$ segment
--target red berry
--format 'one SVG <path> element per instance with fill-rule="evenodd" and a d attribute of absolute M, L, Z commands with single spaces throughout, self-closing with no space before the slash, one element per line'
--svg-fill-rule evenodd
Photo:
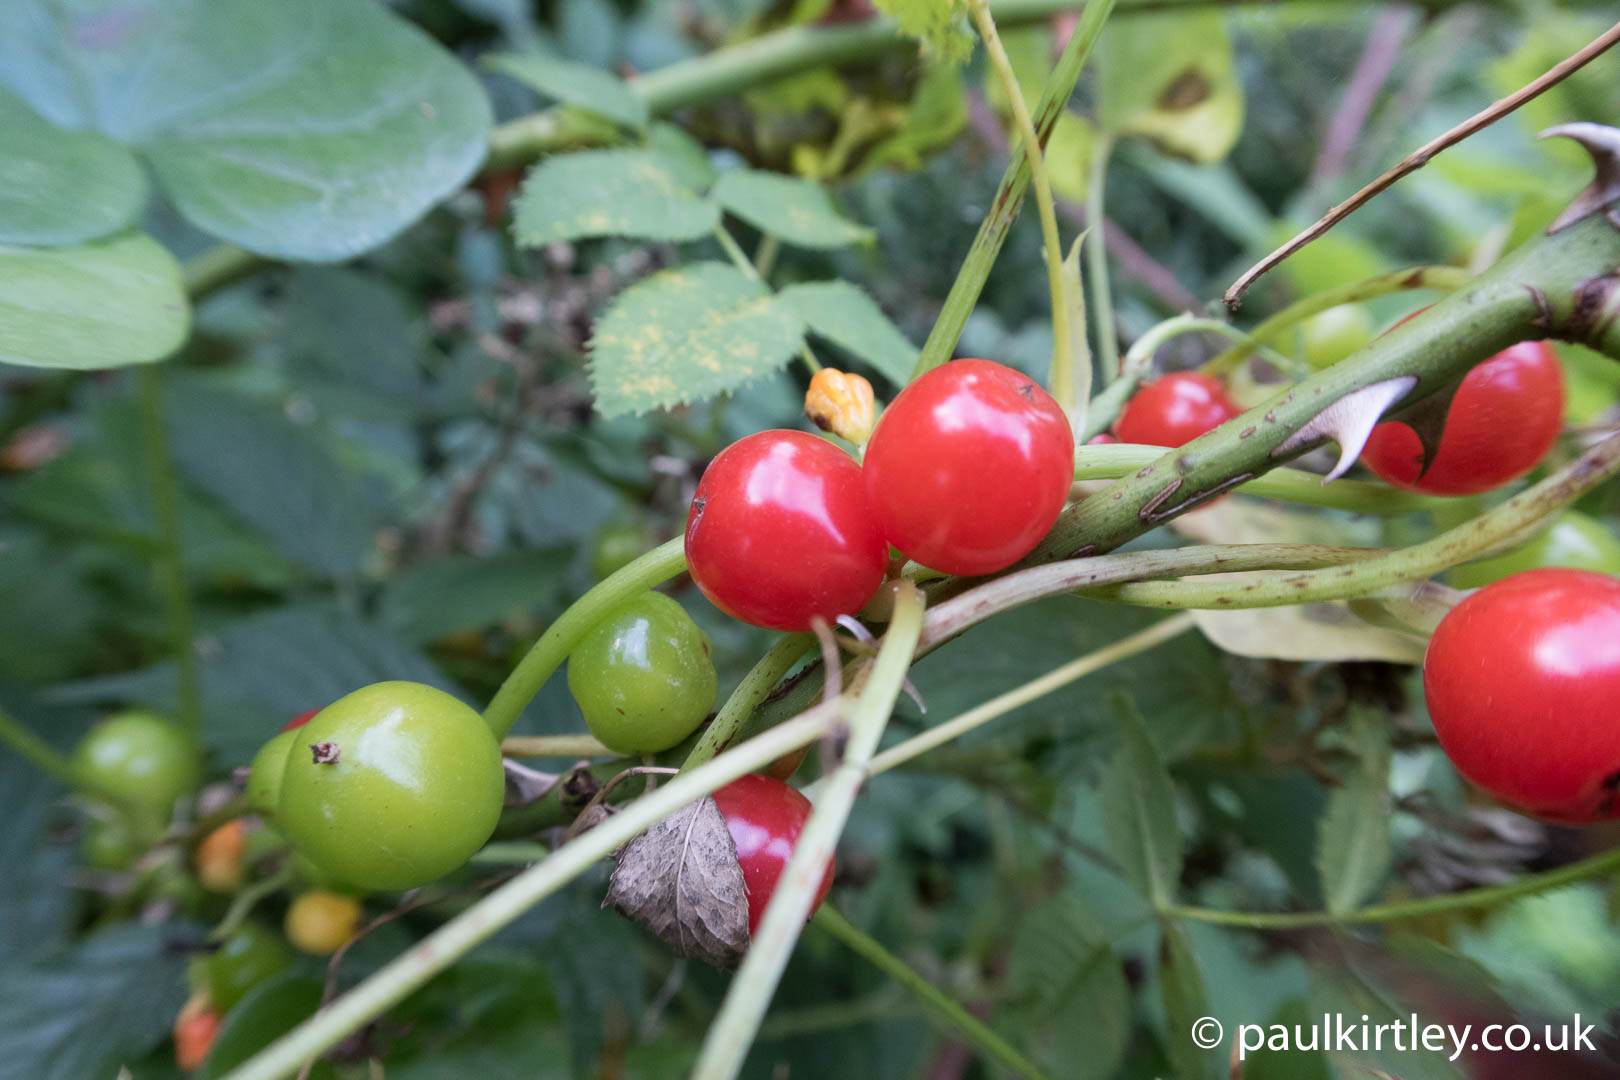
<path fill-rule="evenodd" d="M 748 774 L 713 792 L 713 797 L 735 845 L 748 893 L 749 933 L 754 935 L 812 809 L 811 803 L 795 788 L 764 775 Z M 825 899 L 834 878 L 836 860 L 829 859 L 811 911 Z"/>
<path fill-rule="evenodd" d="M 1424 663 L 1425 698 L 1442 748 L 1464 776 L 1508 805 L 1549 820 L 1576 823 L 1620 817 L 1620 727 L 1615 712 L 1620 699 L 1620 578 L 1590 571 L 1553 568 L 1524 571 L 1487 586 L 1462 601 L 1441 621 L 1430 641 Z"/>
<path fill-rule="evenodd" d="M 1437 453 L 1427 472 L 1422 472 L 1422 447 L 1416 432 L 1398 420 L 1381 423 L 1374 430 L 1362 454 L 1362 461 L 1385 481 L 1408 490 L 1440 495 L 1469 495 L 1494 489 L 1528 472 L 1549 452 L 1559 433 L 1564 407 L 1563 373 L 1554 350 L 1543 342 L 1522 342 L 1503 351 L 1473 368 L 1461 381 L 1446 419 Z"/>
<path fill-rule="evenodd" d="M 742 438 L 713 459 L 698 485 L 687 523 L 685 549 L 690 573 L 702 592 L 720 609 L 747 623 L 778 630 L 806 630 L 816 615 L 829 620 L 859 611 L 877 590 L 887 567 L 888 547 L 867 502 L 860 466 L 842 450 L 817 436 L 791 430 L 770 430 Z"/>
<path fill-rule="evenodd" d="M 1050 529 L 1066 501 L 1073 476 L 1075 443 L 1066 417 L 1055 401 L 1028 377 L 1003 365 L 980 359 L 961 359 L 936 367 L 905 388 L 880 418 L 867 447 L 863 468 L 871 504 L 889 542 L 910 558 L 939 572 L 977 576 L 1002 569 L 1026 555 Z"/>
<path fill-rule="evenodd" d="M 1139 390 L 1126 405 L 1115 424 L 1115 431 L 1121 441 L 1127 443 L 1172 447 L 1182 446 L 1237 415 L 1242 411 L 1228 396 L 1222 383 L 1212 376 L 1195 372 L 1181 372 L 1163 376 Z"/>
<path fill-rule="evenodd" d="M 322 710 L 314 709 L 298 715 L 286 723 L 281 730 L 283 732 L 289 731 L 303 726 Z"/>

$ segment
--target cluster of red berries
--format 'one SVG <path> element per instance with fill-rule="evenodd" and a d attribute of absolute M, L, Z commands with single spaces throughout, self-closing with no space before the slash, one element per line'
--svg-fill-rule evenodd
<path fill-rule="evenodd" d="M 689 570 L 700 589 L 717 607 L 746 622 L 773 629 L 801 630 L 822 619 L 858 612 L 875 594 L 888 566 L 890 545 L 922 565 L 953 575 L 982 575 L 1002 569 L 1026 555 L 1049 530 L 1066 501 L 1073 473 L 1073 437 L 1066 416 L 1051 397 L 1027 376 L 988 360 L 963 359 L 938 367 L 907 386 L 878 420 L 861 464 L 833 444 L 803 431 L 771 430 L 743 438 L 717 456 L 701 478 L 689 515 L 685 543 Z"/>

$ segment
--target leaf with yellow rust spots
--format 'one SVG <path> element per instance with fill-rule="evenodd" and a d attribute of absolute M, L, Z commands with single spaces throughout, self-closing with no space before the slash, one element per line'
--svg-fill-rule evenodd
<path fill-rule="evenodd" d="M 719 208 L 695 193 L 682 182 L 678 165 L 656 154 L 635 148 L 580 152 L 552 157 L 529 173 L 516 201 L 513 229 L 519 245 L 540 246 L 561 240 L 609 236 L 665 241 L 691 240 L 709 233 L 719 221 Z"/>
<path fill-rule="evenodd" d="M 805 325 L 799 314 L 731 265 L 702 261 L 650 276 L 625 291 L 599 321 L 590 348 L 590 377 L 598 411 L 607 418 L 711 398 L 779 368 L 802 345 Z"/>
<path fill-rule="evenodd" d="M 874 235 L 872 230 L 856 224 L 839 213 L 825 189 L 812 182 L 757 170 L 740 170 L 722 174 L 710 195 L 727 210 L 759 229 L 795 246 L 814 248 L 836 248 L 870 241 Z"/>

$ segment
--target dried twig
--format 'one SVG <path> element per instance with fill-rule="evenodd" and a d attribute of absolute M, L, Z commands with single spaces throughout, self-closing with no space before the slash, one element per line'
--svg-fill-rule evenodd
<path fill-rule="evenodd" d="M 1226 292 L 1223 299 L 1228 307 L 1235 310 L 1248 290 L 1257 279 L 1330 229 L 1397 181 L 1426 164 L 1438 153 L 1488 126 L 1563 80 L 1620 41 L 1620 22 L 1588 45 L 1515 93 L 1499 100 L 1486 109 L 1415 150 L 1392 168 L 1331 210 L 1319 220 L 1263 259 L 1239 278 Z"/>

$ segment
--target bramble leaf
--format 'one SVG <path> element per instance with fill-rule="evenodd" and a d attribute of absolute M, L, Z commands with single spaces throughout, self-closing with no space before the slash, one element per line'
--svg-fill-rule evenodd
<path fill-rule="evenodd" d="M 796 311 L 814 333 L 826 338 L 869 364 L 897 386 L 905 386 L 919 352 L 889 320 L 875 301 L 856 285 L 841 280 L 790 285 L 779 292 L 778 300 Z"/>
<path fill-rule="evenodd" d="M 591 346 L 591 381 L 598 411 L 609 417 L 706 399 L 735 388 L 784 364 L 803 341 L 804 322 L 764 286 L 729 265 L 701 262 L 658 273 L 627 289 L 599 322 Z"/>
<path fill-rule="evenodd" d="M 534 246 L 587 237 L 619 236 L 662 241 L 692 240 L 710 232 L 719 221 L 719 207 L 687 188 L 673 164 L 648 151 L 633 149 L 582 151 L 550 158 L 530 172 L 515 202 L 514 233 L 519 244 Z"/>
<path fill-rule="evenodd" d="M 722 174 L 710 194 L 724 209 L 787 243 L 810 248 L 836 248 L 870 241 L 874 231 L 849 221 L 834 206 L 825 189 L 811 182 L 757 170 L 741 170 Z"/>
<path fill-rule="evenodd" d="M 482 62 L 488 67 L 517 79 L 542 94 L 578 108 L 595 113 L 626 127 L 639 130 L 646 127 L 648 120 L 647 104 L 625 82 L 609 72 L 590 65 L 554 56 L 507 53 L 486 57 Z"/>

